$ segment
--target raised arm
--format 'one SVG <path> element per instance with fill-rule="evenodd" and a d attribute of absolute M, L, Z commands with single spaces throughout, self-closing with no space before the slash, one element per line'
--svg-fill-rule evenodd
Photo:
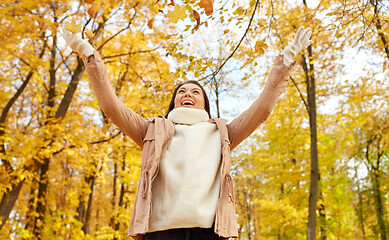
<path fill-rule="evenodd" d="M 277 57 L 268 77 L 264 89 L 260 95 L 250 107 L 231 122 L 228 126 L 229 137 L 231 145 L 231 149 L 233 149 L 253 132 L 261 124 L 269 117 L 279 97 L 285 89 L 290 73 L 294 65 L 294 59 L 297 53 L 304 49 L 312 43 L 310 39 L 311 33 L 310 28 L 304 29 L 304 27 L 300 27 L 297 32 L 295 37 L 289 45 L 282 51 L 281 55 Z"/>
<path fill-rule="evenodd" d="M 124 104 L 116 95 L 108 80 L 107 70 L 98 52 L 86 41 L 76 34 L 63 29 L 63 36 L 66 42 L 71 48 L 82 56 L 86 68 L 86 72 L 90 80 L 91 86 L 94 91 L 100 106 L 108 118 L 136 143 L 141 147 L 143 147 L 143 141 L 149 122 L 124 105 Z"/>

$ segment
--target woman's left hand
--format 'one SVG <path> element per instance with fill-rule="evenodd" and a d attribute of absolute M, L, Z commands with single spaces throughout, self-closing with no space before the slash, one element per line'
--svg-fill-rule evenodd
<path fill-rule="evenodd" d="M 298 30 L 295 37 L 294 38 L 288 46 L 283 50 L 281 54 L 284 55 L 284 62 L 288 67 L 294 59 L 297 54 L 302 50 L 306 48 L 313 43 L 310 39 L 310 38 L 312 34 L 311 28 L 309 27 L 305 29 L 302 25 Z"/>

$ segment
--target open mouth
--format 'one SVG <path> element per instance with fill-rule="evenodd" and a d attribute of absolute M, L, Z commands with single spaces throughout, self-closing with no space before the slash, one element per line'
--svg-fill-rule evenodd
<path fill-rule="evenodd" d="M 191 100 L 185 100 L 180 104 L 183 106 L 190 107 L 188 106 L 193 106 L 194 104 L 195 103 Z"/>

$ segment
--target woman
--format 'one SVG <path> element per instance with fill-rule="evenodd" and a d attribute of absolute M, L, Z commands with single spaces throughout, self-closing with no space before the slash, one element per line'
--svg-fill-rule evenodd
<path fill-rule="evenodd" d="M 298 52 L 310 45 L 311 29 L 300 27 L 294 39 L 276 59 L 262 92 L 251 106 L 228 125 L 224 119 L 210 118 L 209 101 L 202 86 L 197 81 L 191 81 L 178 85 L 175 90 L 166 116 L 146 120 L 127 107 L 118 99 L 109 83 L 106 69 L 98 52 L 88 43 L 75 34 L 64 31 L 64 39 L 72 49 L 82 55 L 88 76 L 99 103 L 105 114 L 127 135 L 143 149 L 141 172 L 129 227 L 129 235 L 138 240 L 178 240 L 191 239 L 196 240 L 225 239 L 238 236 L 233 185 L 230 173 L 230 152 L 268 118 L 286 84 L 294 64 L 293 59 Z"/>

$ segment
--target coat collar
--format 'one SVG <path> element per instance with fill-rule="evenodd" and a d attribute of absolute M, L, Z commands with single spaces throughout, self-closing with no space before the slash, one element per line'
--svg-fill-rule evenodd
<path fill-rule="evenodd" d="M 174 109 L 169 113 L 167 118 L 172 121 L 176 124 L 192 125 L 195 124 L 208 121 L 209 119 L 208 113 L 204 110 L 191 108 L 181 107 L 180 108 L 176 108 Z"/>

